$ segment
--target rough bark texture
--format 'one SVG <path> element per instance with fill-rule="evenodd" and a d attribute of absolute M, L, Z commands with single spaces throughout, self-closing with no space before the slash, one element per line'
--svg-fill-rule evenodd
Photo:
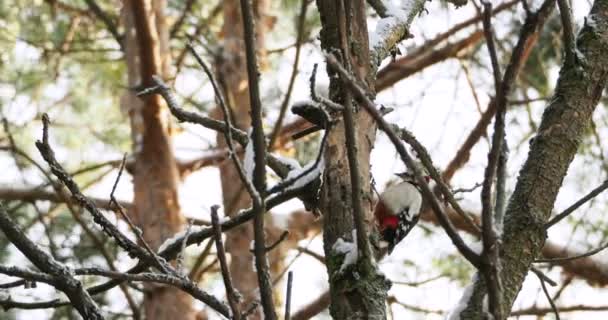
<path fill-rule="evenodd" d="M 149 96 L 141 100 L 128 93 L 124 100 L 131 119 L 135 161 L 134 172 L 134 207 L 131 213 L 136 224 L 142 229 L 144 238 L 153 249 L 158 248 L 162 242 L 181 230 L 184 220 L 180 212 L 177 193 L 178 173 L 167 129 L 165 107 L 163 100 L 157 95 Z M 129 86 L 143 85 L 148 86 L 152 85 L 152 75 L 168 76 L 168 55 L 163 53 L 168 45 L 162 41 L 167 41 L 163 12 L 165 5 L 164 0 L 135 0 L 126 2 L 123 15 L 127 32 L 125 41 Z M 174 287 L 153 285 L 147 285 L 143 306 L 147 319 L 173 319 L 178 313 L 181 319 L 194 319 L 195 315 L 192 306 L 192 299 L 189 295 Z"/>
<path fill-rule="evenodd" d="M 339 123 L 329 133 L 325 158 L 326 167 L 324 175 L 323 189 L 321 193 L 321 208 L 324 218 L 324 248 L 330 282 L 331 301 L 330 310 L 333 319 L 384 319 L 386 294 L 389 284 L 383 276 L 373 273 L 365 275 L 349 268 L 346 272 L 340 272 L 343 256 L 331 249 L 338 238 L 353 242 L 352 232 L 354 228 L 351 195 L 350 177 L 343 124 Z M 370 88 L 373 88 L 373 76 L 371 72 L 365 9 L 365 1 L 344 1 L 347 38 L 351 57 L 352 69 L 357 77 Z M 375 140 L 375 123 L 366 112 L 356 112 L 354 116 L 358 128 L 357 132 L 359 171 L 363 188 L 361 197 L 366 221 L 371 229 L 373 225 L 371 214 L 372 204 L 372 192 L 370 183 L 370 167 L 369 156 Z M 320 1 L 316 2 L 320 12 L 322 25 L 321 36 L 322 48 L 328 52 L 340 51 L 340 35 L 338 25 L 338 10 L 339 6 L 337 1 Z M 328 70 L 330 77 L 330 98 L 339 103 L 343 103 L 343 93 L 340 82 L 332 70 Z"/>
<path fill-rule="evenodd" d="M 589 128 L 591 116 L 605 87 L 608 76 L 608 0 L 596 0 L 585 25 L 577 38 L 577 58 L 575 63 L 563 65 L 554 95 L 543 115 L 542 121 L 536 136 L 531 143 L 529 155 L 520 173 L 515 190 L 509 203 L 506 215 L 501 256 L 503 268 L 501 272 L 503 287 L 503 310 L 510 310 L 513 302 L 521 288 L 522 283 L 530 268 L 532 262 L 540 253 L 546 238 L 544 226 L 550 215 L 557 195 L 570 163 L 573 159 L 585 131 Z M 461 319 L 483 319 L 482 302 L 486 292 L 486 286 L 481 279 L 474 284 L 474 291 L 466 309 L 461 314 Z"/>

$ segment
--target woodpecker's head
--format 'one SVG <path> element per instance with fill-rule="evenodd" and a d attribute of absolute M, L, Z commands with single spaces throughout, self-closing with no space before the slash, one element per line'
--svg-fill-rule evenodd
<path fill-rule="evenodd" d="M 396 173 L 397 176 L 401 178 L 405 181 L 409 182 L 415 185 L 417 185 L 417 183 L 414 175 L 413 172 L 408 169 L 408 171 L 400 173 Z M 429 183 L 431 178 L 428 171 L 425 166 L 418 162 L 414 164 L 421 173 L 426 182 Z"/>

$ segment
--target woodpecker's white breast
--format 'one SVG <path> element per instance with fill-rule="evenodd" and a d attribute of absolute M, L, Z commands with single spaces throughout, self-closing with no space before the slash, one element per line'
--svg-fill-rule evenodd
<path fill-rule="evenodd" d="M 383 202 L 388 209 L 395 215 L 409 207 L 408 214 L 410 218 L 418 214 L 420 210 L 422 199 L 421 195 L 418 190 L 413 184 L 405 181 L 389 187 L 385 191 L 381 196 Z"/>

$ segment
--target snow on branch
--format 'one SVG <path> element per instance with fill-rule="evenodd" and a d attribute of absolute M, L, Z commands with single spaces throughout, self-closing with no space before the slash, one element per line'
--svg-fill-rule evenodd
<path fill-rule="evenodd" d="M 409 29 L 414 18 L 423 11 L 426 0 L 402 0 L 399 5 L 395 5 L 389 0 L 383 0 L 382 2 L 385 9 L 383 16 L 377 23 L 375 31 L 369 33 L 369 39 L 370 55 L 373 66 L 378 66 L 389 54 L 399 42 L 410 36 Z"/>
<path fill-rule="evenodd" d="M 344 256 L 341 267 L 340 266 L 339 272 L 342 273 L 348 267 L 356 263 L 358 259 L 358 248 L 356 238 L 356 229 L 352 229 L 352 236 L 353 242 L 348 242 L 339 237 L 332 247 L 332 250 L 340 254 L 344 254 Z"/>

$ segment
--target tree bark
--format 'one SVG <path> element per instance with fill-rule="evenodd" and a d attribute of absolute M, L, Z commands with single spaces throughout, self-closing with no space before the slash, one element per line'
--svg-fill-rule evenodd
<path fill-rule="evenodd" d="M 384 277 L 374 272 L 368 273 L 354 272 L 340 272 L 343 256 L 332 249 L 339 238 L 352 242 L 358 241 L 351 236 L 354 228 L 351 184 L 343 121 L 330 130 L 327 142 L 324 179 L 321 195 L 321 208 L 324 218 L 324 248 L 329 278 L 331 299 L 330 312 L 334 319 L 386 319 L 385 302 L 389 285 Z M 321 38 L 322 48 L 327 52 L 335 52 L 341 49 L 340 41 L 339 15 L 343 14 L 346 21 L 346 29 L 352 69 L 357 78 L 369 88 L 373 88 L 373 74 L 371 70 L 365 10 L 366 2 L 361 0 L 343 1 L 343 6 L 333 1 L 317 1 L 322 23 Z M 356 134 L 359 167 L 357 169 L 362 186 L 362 193 L 360 197 L 365 215 L 365 221 L 370 231 L 375 227 L 371 216 L 372 202 L 372 193 L 370 181 L 370 153 L 375 141 L 375 123 L 366 112 L 355 112 L 354 119 L 357 127 Z M 344 103 L 342 83 L 333 70 L 327 69 L 330 76 L 330 98 L 339 103 Z M 340 7 L 346 12 L 339 12 Z"/>
<path fill-rule="evenodd" d="M 164 102 L 159 95 L 146 96 L 142 99 L 137 98 L 130 92 L 122 99 L 127 105 L 132 127 L 135 163 L 133 175 L 134 185 L 134 207 L 131 212 L 134 221 L 142 230 L 145 241 L 155 250 L 168 238 L 182 229 L 184 220 L 180 212 L 177 189 L 179 179 L 177 167 L 167 129 L 167 119 Z M 168 78 L 169 56 L 166 52 L 168 45 L 167 31 L 163 13 L 165 6 L 165 0 L 133 0 L 126 1 L 123 15 L 127 32 L 125 42 L 129 86 L 134 87 L 138 85 L 151 86 L 153 74 Z M 194 319 L 195 315 L 192 305 L 192 297 L 176 288 L 168 286 L 146 285 L 143 306 L 147 320 L 174 319 L 176 315 L 180 315 L 180 319 Z"/>
<path fill-rule="evenodd" d="M 575 155 L 585 131 L 589 128 L 592 114 L 599 101 L 608 79 L 608 0 L 596 0 L 577 39 L 577 57 L 575 63 L 565 63 L 562 67 L 553 98 L 544 113 L 541 124 L 536 135 L 531 144 L 527 160 L 520 172 L 514 193 L 510 199 L 505 219 L 505 229 L 502 239 L 503 243 L 501 258 L 503 267 L 500 273 L 503 285 L 503 310 L 510 310 L 534 259 L 539 255 L 546 239 L 546 233 L 544 225 L 550 216 L 557 195 L 568 168 Z M 482 303 L 487 291 L 485 283 L 478 276 L 479 280 L 472 284 L 473 291 L 466 308 L 460 314 L 462 319 L 484 319 Z"/>

